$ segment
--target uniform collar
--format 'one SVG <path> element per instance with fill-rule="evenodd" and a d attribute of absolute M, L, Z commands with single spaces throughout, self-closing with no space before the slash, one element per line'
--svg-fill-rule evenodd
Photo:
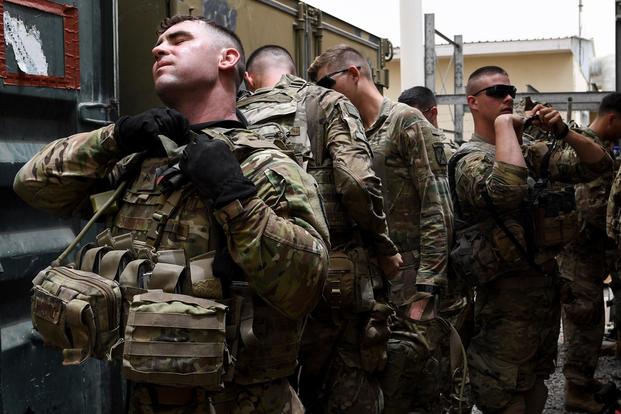
<path fill-rule="evenodd" d="M 367 132 L 367 135 L 372 135 L 374 131 L 378 129 L 385 122 L 389 115 L 393 105 L 393 103 L 389 98 L 384 97 L 381 105 L 380 110 L 378 117 L 366 132 Z"/>

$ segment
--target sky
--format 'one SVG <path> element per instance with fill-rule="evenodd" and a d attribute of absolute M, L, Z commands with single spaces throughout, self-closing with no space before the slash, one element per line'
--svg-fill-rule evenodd
<path fill-rule="evenodd" d="M 422 12 L 435 14 L 435 29 L 452 39 L 454 35 L 462 34 L 464 42 L 545 38 L 579 36 L 579 0 L 422 0 Z M 304 0 L 305 2 L 373 34 L 390 39 L 396 47 L 400 44 L 399 11 L 399 0 L 318 0 Z M 581 35 L 585 38 L 593 38 L 597 58 L 615 53 L 615 0 L 582 0 Z M 436 43 L 444 43 L 443 39 L 436 37 Z"/>

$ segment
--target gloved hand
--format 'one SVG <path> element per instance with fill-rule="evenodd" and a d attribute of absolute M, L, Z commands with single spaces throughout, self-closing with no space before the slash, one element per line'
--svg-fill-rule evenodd
<path fill-rule="evenodd" d="M 124 154 L 130 154 L 147 150 L 158 150 L 162 147 L 159 146 L 158 135 L 164 135 L 180 145 L 184 145 L 188 142 L 190 134 L 189 122 L 183 115 L 174 109 L 166 108 L 154 108 L 134 116 L 123 116 L 115 123 L 114 135 L 117 142 Z"/>
<path fill-rule="evenodd" d="M 388 318 L 393 312 L 389 306 L 376 302 L 363 328 L 360 344 L 361 365 L 366 372 L 379 372 L 384 369 L 387 361 L 387 343 L 391 333 Z"/>
<path fill-rule="evenodd" d="M 214 208 L 219 209 L 237 199 L 242 200 L 256 194 L 256 188 L 253 182 L 244 176 L 239 163 L 227 145 L 221 141 L 202 136 L 197 140 L 190 142 L 184 150 L 180 163 L 180 169 L 198 188 L 200 193 Z"/>

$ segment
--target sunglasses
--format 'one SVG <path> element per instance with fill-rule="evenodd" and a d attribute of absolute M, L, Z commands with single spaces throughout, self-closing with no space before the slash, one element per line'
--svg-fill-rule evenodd
<path fill-rule="evenodd" d="M 323 77 L 316 82 L 316 85 L 329 89 L 332 89 L 336 83 L 336 81 L 331 77 L 338 74 L 346 72 L 350 69 L 348 68 L 340 70 L 328 74 Z M 357 69 L 360 70 L 362 66 L 356 66 Z"/>
<path fill-rule="evenodd" d="M 494 85 L 480 90 L 471 96 L 475 96 L 483 92 L 488 96 L 494 98 L 502 99 L 509 95 L 515 99 L 517 90 L 515 86 L 511 85 L 497 84 L 499 85 Z"/>

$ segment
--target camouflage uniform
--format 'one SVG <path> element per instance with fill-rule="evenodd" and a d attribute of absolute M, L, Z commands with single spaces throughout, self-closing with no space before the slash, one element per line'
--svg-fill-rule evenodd
<path fill-rule="evenodd" d="M 452 235 L 452 208 L 445 166 L 452 150 L 444 143 L 445 137 L 427 122 L 419 111 L 403 104 L 384 99 L 378 118 L 366 133 L 374 155 L 374 167 L 384 184 L 384 196 L 391 239 L 395 242 L 404 260 L 404 265 L 398 275 L 391 280 L 390 300 L 398 309 L 396 318 L 391 326 L 392 333 L 388 348 L 388 363 L 381 380 L 386 400 L 385 412 L 408 412 L 414 402 L 425 411 L 439 409 L 438 401 L 439 387 L 437 380 L 439 360 L 431 355 L 437 354 L 442 336 L 438 321 L 416 322 L 407 318 L 407 309 L 412 302 L 418 298 L 416 284 L 437 287 L 444 294 L 447 288 L 448 249 Z"/>
<path fill-rule="evenodd" d="M 325 202 L 333 253 L 341 251 L 359 255 L 362 266 L 369 268 L 368 254 L 362 246 L 368 247 L 371 254 L 394 255 L 398 251 L 388 236 L 381 192 L 381 183 L 372 170 L 371 155 L 357 109 L 340 93 L 314 85 L 292 75 L 284 75 L 273 88 L 263 88 L 240 100 L 237 105 L 249 122 L 263 134 L 284 140 L 319 183 L 320 192 Z M 366 363 L 361 359 L 361 335 L 373 301 L 372 295 L 359 312 L 338 305 L 340 289 L 332 284 L 339 284 L 338 277 L 333 280 L 329 277 L 326 294 L 306 324 L 300 358 L 302 368 L 300 376 L 300 394 L 308 411 L 348 413 L 379 413 L 382 409 L 382 394 L 377 380 L 362 366 Z M 275 133 L 269 132 L 274 123 L 278 125 Z"/>
<path fill-rule="evenodd" d="M 562 287 L 562 298 L 564 338 L 567 348 L 563 371 L 567 380 L 578 385 L 589 386 L 593 381 L 604 332 L 604 316 L 603 281 L 608 275 L 611 268 L 606 251 L 613 247 L 606 234 L 605 213 L 613 177 L 613 171 L 608 171 L 595 180 L 584 184 L 576 184 L 575 189 L 576 202 L 580 217 L 580 232 L 576 239 L 565 248 L 558 258 Z M 593 130 L 586 128 L 577 131 L 603 146 L 603 143 Z"/>
<path fill-rule="evenodd" d="M 481 227 L 486 240 L 493 244 L 489 253 L 497 256 L 495 263 L 502 259 L 498 273 L 474 275 L 479 279 L 475 303 L 475 334 L 468 349 L 469 371 L 475 402 L 482 411 L 492 412 L 510 407 L 523 407 L 523 399 L 519 394 L 529 391 L 536 382 L 546 378 L 554 371 L 560 320 L 560 300 L 554 260 L 559 248 L 546 248 L 535 246 L 533 265 L 529 264 L 501 229 L 495 224 L 491 227 Z M 489 144 L 475 134 L 470 142 L 464 145 L 454 157 L 461 156 L 462 150 L 466 155 L 458 159 L 455 170 L 456 196 L 455 204 L 459 206 L 460 218 L 470 225 L 494 223 L 483 194 L 487 193 L 500 217 L 521 244 L 525 246 L 540 242 L 529 235 L 530 226 L 522 224 L 525 211 L 531 211 L 533 207 L 524 205 L 529 195 L 529 184 L 538 178 L 547 153 L 551 151 L 547 170 L 551 180 L 571 183 L 586 182 L 593 179 L 610 168 L 611 162 L 609 156 L 594 164 L 582 164 L 571 147 L 563 142 L 552 149 L 543 141 L 522 144 L 527 169 L 495 160 L 495 146 Z"/>
<path fill-rule="evenodd" d="M 272 144 L 243 129 L 243 124 L 227 121 L 212 124 L 203 131 L 227 142 L 241 162 L 242 172 L 256 184 L 257 195 L 244 200 L 236 214 L 230 215 L 229 205 L 217 211 L 210 210 L 191 183 L 186 183 L 171 194 L 181 191 L 183 196 L 162 230 L 157 250 L 183 249 L 188 259 L 222 247 L 214 235 L 215 226 L 221 226 L 224 231 L 230 256 L 242 272 L 234 275 L 250 285 L 254 310 L 253 328 L 259 343 L 253 346 L 240 345 L 233 382 L 225 385 L 225 393 L 208 395 L 201 389 L 158 387 L 141 383 L 133 384 L 129 412 L 143 413 L 158 412 L 172 413 L 211 412 L 213 402 L 218 412 L 252 413 L 290 412 L 291 398 L 286 378 L 294 372 L 301 330 L 305 317 L 318 301 L 327 270 L 328 256 L 326 245 L 328 238 L 327 226 L 320 210 L 320 201 L 314 180 Z M 96 191 L 121 157 L 113 132 L 114 126 L 108 126 L 90 133 L 81 133 L 49 143 L 19 171 L 14 184 L 15 191 L 33 206 L 64 215 L 76 214 L 83 207 L 88 194 Z M 149 241 L 147 228 L 167 199 L 157 181 L 159 168 L 175 162 L 171 157 L 142 159 L 139 172 L 132 177 L 109 226 L 113 235 L 131 232 L 136 240 Z M 182 293 L 193 294 L 192 289 L 185 287 Z"/>

